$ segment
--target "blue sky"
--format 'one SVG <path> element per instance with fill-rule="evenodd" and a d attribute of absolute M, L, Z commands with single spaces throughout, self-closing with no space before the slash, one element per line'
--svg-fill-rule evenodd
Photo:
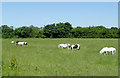
<path fill-rule="evenodd" d="M 118 27 L 118 3 L 116 2 L 3 2 L 2 5 L 2 23 L 3 25 L 14 26 L 15 28 L 23 26 L 28 26 L 32 25 L 40 27 L 42 27 L 45 25 L 55 23 L 63 22 L 67 22 L 71 23 L 73 27 L 81 26 L 82 27 L 94 26 L 98 25 L 102 25 L 108 28 L 113 27 Z"/>

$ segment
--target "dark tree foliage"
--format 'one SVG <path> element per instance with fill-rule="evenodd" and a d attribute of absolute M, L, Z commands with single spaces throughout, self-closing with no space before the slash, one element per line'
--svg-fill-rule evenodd
<path fill-rule="evenodd" d="M 31 36 L 32 29 L 28 27 L 25 26 L 15 29 L 15 35 L 18 35 L 18 37 L 23 38 L 30 38 Z"/>
<path fill-rule="evenodd" d="M 3 25 L 1 26 L 2 34 L 2 38 L 13 38 L 14 37 L 14 33 L 13 26 L 9 27 L 7 25 Z"/>
<path fill-rule="evenodd" d="M 23 26 L 15 29 L 13 29 L 13 26 L 2 25 L 0 28 L 0 36 L 2 32 L 2 38 L 120 38 L 120 29 L 119 29 L 116 27 L 106 28 L 103 26 L 95 26 L 83 27 L 77 26 L 79 27 L 73 28 L 72 26 L 69 22 L 61 23 L 62 22 L 55 24 L 56 23 L 46 25 L 43 27 L 36 27 L 32 25 L 28 27 L 27 26 Z"/>
<path fill-rule="evenodd" d="M 55 24 L 46 25 L 43 29 L 43 31 L 44 35 L 48 38 L 67 38 L 69 35 L 70 31 L 72 28 L 71 24 L 67 22 L 65 23 L 59 23 L 55 25 Z"/>
<path fill-rule="evenodd" d="M 52 38 L 53 34 L 55 30 L 55 24 L 49 24 L 51 25 L 46 25 L 43 29 L 43 33 L 46 37 L 51 38 Z"/>

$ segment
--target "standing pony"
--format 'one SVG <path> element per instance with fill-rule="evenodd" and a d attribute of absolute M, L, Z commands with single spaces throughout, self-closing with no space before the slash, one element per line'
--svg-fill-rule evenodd
<path fill-rule="evenodd" d="M 71 46 L 71 50 L 73 50 L 74 48 L 78 48 L 76 49 L 80 50 L 80 45 L 79 44 L 75 44 Z"/>

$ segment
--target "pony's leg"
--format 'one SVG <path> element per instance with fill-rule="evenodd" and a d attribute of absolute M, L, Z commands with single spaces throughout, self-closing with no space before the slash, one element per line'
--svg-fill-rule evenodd
<path fill-rule="evenodd" d="M 106 55 L 106 52 L 103 54 Z"/>
<path fill-rule="evenodd" d="M 108 52 L 106 50 L 106 55 L 108 55 Z"/>
<path fill-rule="evenodd" d="M 69 51 L 69 47 L 67 47 L 68 49 Z"/>
<path fill-rule="evenodd" d="M 72 49 L 73 51 L 73 48 Z"/>
<path fill-rule="evenodd" d="M 112 56 L 114 54 L 112 50 Z"/>
<path fill-rule="evenodd" d="M 115 49 L 114 52 L 113 50 L 114 54 L 116 53 Z"/>
<path fill-rule="evenodd" d="M 116 54 L 115 53 L 114 49 L 112 52 L 112 55 Z"/>
<path fill-rule="evenodd" d="M 79 50 L 78 46 L 77 49 Z"/>
<path fill-rule="evenodd" d="M 116 54 L 116 51 L 114 49 L 114 54 Z"/>
<path fill-rule="evenodd" d="M 105 51 L 104 55 L 107 55 L 107 51 Z"/>
<path fill-rule="evenodd" d="M 80 50 L 80 47 L 78 47 L 78 50 Z"/>

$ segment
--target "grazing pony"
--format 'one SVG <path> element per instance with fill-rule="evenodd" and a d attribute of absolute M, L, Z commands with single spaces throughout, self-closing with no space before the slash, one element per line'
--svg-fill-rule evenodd
<path fill-rule="evenodd" d="M 12 41 L 11 40 L 11 44 L 14 44 L 16 42 Z"/>
<path fill-rule="evenodd" d="M 80 50 L 80 45 L 79 44 L 75 44 L 71 46 L 71 50 L 73 50 L 74 48 L 78 48 L 76 49 Z"/>
<path fill-rule="evenodd" d="M 22 42 L 16 41 L 16 45 L 21 45 L 19 46 L 27 45 L 27 42 Z"/>
<path fill-rule="evenodd" d="M 116 49 L 112 47 L 104 47 L 99 53 L 101 54 L 106 53 L 103 55 L 107 55 L 107 52 L 112 52 L 112 56 L 114 54 L 116 54 Z"/>
<path fill-rule="evenodd" d="M 62 47 L 63 48 L 68 48 L 69 49 L 70 48 L 70 44 L 60 44 L 59 43 L 58 48 Z"/>

